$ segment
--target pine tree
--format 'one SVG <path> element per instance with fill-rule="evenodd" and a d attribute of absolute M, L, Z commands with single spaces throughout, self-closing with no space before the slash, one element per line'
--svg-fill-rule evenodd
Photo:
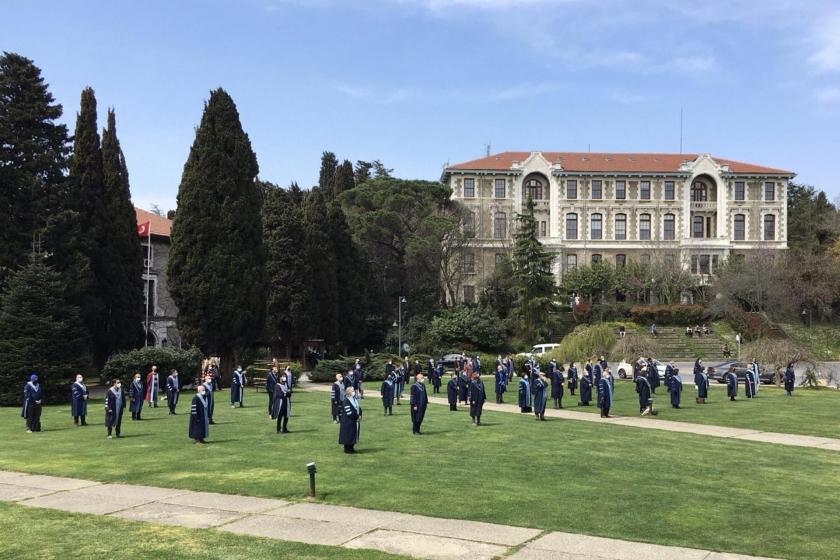
<path fill-rule="evenodd" d="M 168 269 L 170 292 L 179 310 L 178 324 L 185 340 L 200 347 L 205 354 L 220 356 L 223 376 L 229 376 L 235 351 L 252 345 L 262 333 L 265 308 L 265 288 L 261 214 L 261 194 L 255 180 L 258 173 L 258 164 L 247 135 L 243 130 L 235 104 L 229 94 L 220 88 L 211 92 L 184 168 L 178 195 L 178 209 L 173 224 Z"/>
<path fill-rule="evenodd" d="M 50 403 L 65 401 L 70 397 L 66 386 L 76 373 L 89 371 L 90 365 L 84 329 L 77 306 L 65 300 L 64 287 L 68 279 L 62 277 L 60 273 L 47 265 L 40 254 L 34 253 L 28 263 L 10 276 L 0 312 L 0 383 L 0 405 L 20 405 L 21 389 L 30 372 L 36 372 L 45 390 L 45 400 Z"/>
<path fill-rule="evenodd" d="M 549 311 L 556 289 L 554 278 L 551 269 L 554 257 L 544 249 L 537 237 L 537 222 L 534 216 L 534 201 L 529 197 L 525 213 L 518 215 L 518 227 L 515 238 L 511 259 L 514 281 L 517 297 L 514 313 L 519 323 L 519 332 L 526 337 L 535 337 L 546 327 Z"/>
<path fill-rule="evenodd" d="M 303 205 L 305 232 L 306 259 L 312 272 L 307 280 L 307 289 L 310 300 L 310 333 L 312 337 L 323 339 L 328 347 L 338 342 L 339 328 L 338 322 L 339 304 L 339 295 L 335 253 L 332 247 L 332 242 L 326 229 L 327 221 L 327 205 L 321 188 L 311 190 L 305 198 Z"/>
<path fill-rule="evenodd" d="M 371 170 L 374 164 L 361 160 L 357 160 L 354 169 L 354 183 L 357 185 L 361 184 L 371 179 Z"/>
<path fill-rule="evenodd" d="M 17 54 L 5 52 L 0 57 L 0 214 L 5 222 L 0 229 L 0 288 L 9 273 L 27 262 L 34 233 L 42 226 L 45 218 L 60 210 L 58 204 L 63 195 L 69 150 L 68 130 L 65 125 L 56 122 L 62 115 L 62 105 L 56 104 L 39 70 L 31 60 Z"/>
<path fill-rule="evenodd" d="M 99 254 L 102 264 L 100 268 L 101 275 L 97 280 L 106 311 L 105 340 L 107 353 L 134 349 L 143 343 L 142 324 L 144 320 L 143 269 L 143 251 L 136 227 L 136 214 L 131 200 L 127 165 L 117 137 L 114 111 L 109 109 L 106 128 L 102 136 L 102 147 L 105 220 L 102 224 L 102 237 Z"/>
<path fill-rule="evenodd" d="M 325 195 L 332 196 L 335 191 L 335 183 L 338 165 L 338 162 L 335 154 L 329 151 L 324 151 L 321 160 L 321 166 L 319 176 L 319 185 Z"/>
<path fill-rule="evenodd" d="M 342 164 L 337 169 L 334 184 L 334 197 L 338 197 L 341 193 L 352 189 L 355 185 L 354 172 L 352 164 L 349 160 L 344 160 Z"/>

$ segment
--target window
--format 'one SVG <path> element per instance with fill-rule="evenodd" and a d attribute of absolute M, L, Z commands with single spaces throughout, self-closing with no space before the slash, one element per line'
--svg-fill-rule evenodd
<path fill-rule="evenodd" d="M 663 240 L 675 240 L 675 215 L 670 213 L 664 215 L 663 226 Z"/>
<path fill-rule="evenodd" d="M 650 181 L 640 181 L 640 200 L 651 200 L 651 188 Z"/>
<path fill-rule="evenodd" d="M 506 179 L 495 179 L 495 198 L 505 198 L 506 194 Z"/>
<path fill-rule="evenodd" d="M 504 239 L 506 236 L 506 214 L 503 212 L 497 212 L 494 217 L 494 239 Z"/>
<path fill-rule="evenodd" d="M 543 186 L 541 182 L 537 179 L 530 179 L 526 181 L 525 187 L 526 193 L 526 198 L 530 198 L 534 200 L 543 200 Z"/>
<path fill-rule="evenodd" d="M 157 284 L 156 278 L 150 278 L 143 274 L 144 282 L 144 304 L 147 305 L 152 315 L 156 315 L 155 311 L 157 298 L 156 299 L 157 291 L 156 292 Z M 149 299 L 149 295 L 151 295 L 151 299 Z"/>
<path fill-rule="evenodd" d="M 593 180 L 591 183 L 591 200 L 598 200 L 602 199 L 602 180 Z"/>
<path fill-rule="evenodd" d="M 463 272 L 466 274 L 475 274 L 475 254 L 467 252 L 463 256 Z"/>
<path fill-rule="evenodd" d="M 578 217 L 576 213 L 569 213 L 566 217 L 566 239 L 573 240 L 578 239 Z"/>
<path fill-rule="evenodd" d="M 663 262 L 665 266 L 669 268 L 673 268 L 675 265 L 675 256 L 672 254 L 667 254 L 663 256 Z"/>
<path fill-rule="evenodd" d="M 591 235 L 590 239 L 594 240 L 598 240 L 602 239 L 602 215 L 599 213 L 595 213 L 591 215 Z"/>
<path fill-rule="evenodd" d="M 764 182 L 764 195 L 765 201 L 775 201 L 775 182 Z"/>
<path fill-rule="evenodd" d="M 496 253 L 495 256 L 495 265 L 498 266 L 503 263 L 504 263 L 506 256 L 504 253 Z"/>
<path fill-rule="evenodd" d="M 710 255 L 704 254 L 699 256 L 699 274 L 710 274 Z"/>
<path fill-rule="evenodd" d="M 567 180 L 566 184 L 567 190 L 566 188 L 567 199 L 578 199 L 577 190 L 577 180 Z"/>
<path fill-rule="evenodd" d="M 575 254 L 568 254 L 566 257 L 566 267 L 567 271 L 575 269 L 577 265 L 577 255 Z"/>
<path fill-rule="evenodd" d="M 664 200 L 675 200 L 675 187 L 673 181 L 664 181 Z"/>
<path fill-rule="evenodd" d="M 475 180 L 471 178 L 463 179 L 463 194 L 464 198 L 475 198 Z"/>
<path fill-rule="evenodd" d="M 734 240 L 745 240 L 745 214 L 736 214 L 734 217 Z"/>
<path fill-rule="evenodd" d="M 626 262 L 626 255 L 622 254 L 617 254 L 615 257 L 616 267 L 621 267 L 625 266 Z"/>
<path fill-rule="evenodd" d="M 641 254 L 639 258 L 639 260 L 640 264 L 645 265 L 650 265 L 651 259 L 650 254 Z"/>
<path fill-rule="evenodd" d="M 615 198 L 618 200 L 622 200 L 626 199 L 626 185 L 625 181 L 615 181 Z"/>
<path fill-rule="evenodd" d="M 745 201 L 745 183 L 742 181 L 736 181 L 734 184 L 734 200 L 739 201 Z"/>
<path fill-rule="evenodd" d="M 598 263 L 600 263 L 602 260 L 602 255 L 600 254 L 593 254 L 591 257 L 591 261 L 593 264 Z"/>
<path fill-rule="evenodd" d="M 627 222 L 626 218 L 626 214 L 621 213 L 615 215 L 615 240 L 626 240 L 626 226 Z"/>
<path fill-rule="evenodd" d="M 475 237 L 476 231 L 476 219 L 475 221 L 476 214 L 472 211 L 468 211 L 464 217 L 463 229 L 466 238 L 471 238 Z"/>
<path fill-rule="evenodd" d="M 692 255 L 691 258 L 691 272 L 695 274 L 699 274 L 699 256 L 697 255 Z"/>
<path fill-rule="evenodd" d="M 464 300 L 465 303 L 475 303 L 475 286 L 463 286 Z"/>
<path fill-rule="evenodd" d="M 547 222 L 545 221 L 540 221 L 540 236 L 542 237 L 546 237 L 547 233 Z"/>
<path fill-rule="evenodd" d="M 693 183 L 692 188 L 692 202 L 699 202 L 706 201 L 708 193 L 705 185 L 701 182 L 698 181 Z"/>
<path fill-rule="evenodd" d="M 692 219 L 692 238 L 703 238 L 704 220 L 702 216 L 694 216 Z"/>
<path fill-rule="evenodd" d="M 651 215 L 646 213 L 639 215 L 639 240 L 651 240 Z"/>
<path fill-rule="evenodd" d="M 711 272 L 715 274 L 718 270 L 719 266 L 719 256 L 717 255 L 712 255 L 711 259 Z"/>
<path fill-rule="evenodd" d="M 764 240 L 775 240 L 775 215 L 769 214 L 764 216 Z"/>

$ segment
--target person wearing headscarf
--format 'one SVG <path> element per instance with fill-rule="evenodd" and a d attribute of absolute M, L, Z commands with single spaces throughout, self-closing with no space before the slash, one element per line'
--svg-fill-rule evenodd
<path fill-rule="evenodd" d="M 355 444 L 359 442 L 360 428 L 360 424 L 362 417 L 362 411 L 361 406 L 355 394 L 355 389 L 351 386 L 345 388 L 345 397 L 342 403 L 342 413 L 340 416 L 340 427 L 338 443 L 344 446 L 344 453 L 355 453 Z"/>
<path fill-rule="evenodd" d="M 137 421 L 141 420 L 141 415 L 145 393 L 140 373 L 136 373 L 128 390 L 129 404 L 129 408 L 131 412 L 131 418 L 133 421 Z"/>
<path fill-rule="evenodd" d="M 534 403 L 533 408 L 535 415 L 537 421 L 545 421 L 545 410 L 549 394 L 548 389 L 548 382 L 544 372 L 540 371 L 533 383 L 534 391 Z"/>
<path fill-rule="evenodd" d="M 209 424 L 207 392 L 206 384 L 196 384 L 196 392 L 191 403 L 188 433 L 189 438 L 194 440 L 195 444 L 204 444 L 209 436 Z"/>
<path fill-rule="evenodd" d="M 233 408 L 238 404 L 240 408 L 244 407 L 244 394 L 246 382 L 246 376 L 241 365 L 233 372 L 231 380 L 230 396 L 231 408 Z"/>
<path fill-rule="evenodd" d="M 481 417 L 484 404 L 486 400 L 486 391 L 478 371 L 475 371 L 469 388 L 469 396 L 470 416 L 474 425 L 479 426 L 481 425 Z"/>
<path fill-rule="evenodd" d="M 106 392 L 105 407 L 105 425 L 107 429 L 107 438 L 111 440 L 114 433 L 117 438 L 121 438 L 121 424 L 123 413 L 126 407 L 126 400 L 122 391 L 120 379 L 114 379 L 111 388 Z"/>
<path fill-rule="evenodd" d="M 22 406 L 21 415 L 26 421 L 27 433 L 41 432 L 41 423 L 40 421 L 44 394 L 37 374 L 33 373 L 29 375 L 29 380 L 24 386 L 24 394 Z"/>
<path fill-rule="evenodd" d="M 74 425 L 79 425 L 83 426 L 87 425 L 86 421 L 87 407 L 89 392 L 85 384 L 81 374 L 76 374 L 75 381 L 71 386 L 71 414 L 74 420 Z"/>

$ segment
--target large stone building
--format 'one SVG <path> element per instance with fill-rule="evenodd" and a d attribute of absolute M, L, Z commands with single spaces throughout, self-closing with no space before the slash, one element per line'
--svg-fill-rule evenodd
<path fill-rule="evenodd" d="M 167 269 L 172 221 L 165 218 L 135 207 L 138 226 L 149 222 L 151 227 L 151 251 L 148 246 L 149 237 L 142 238 L 145 263 L 148 267 L 143 272 L 146 299 L 149 315 L 149 327 L 147 343 L 154 346 L 181 346 L 181 339 L 177 327 L 177 308 L 169 293 L 167 278 Z"/>
<path fill-rule="evenodd" d="M 758 250 L 779 250 L 787 248 L 787 186 L 793 172 L 713 157 L 707 154 L 631 154 L 540 152 L 506 152 L 446 167 L 442 180 L 452 188 L 452 197 L 462 202 L 469 212 L 465 228 L 473 237 L 464 259 L 464 278 L 461 296 L 465 301 L 474 301 L 481 282 L 491 274 L 497 262 L 511 249 L 516 216 L 530 196 L 535 202 L 539 236 L 547 249 L 556 254 L 554 275 L 560 280 L 564 272 L 585 263 L 602 260 L 621 265 L 630 259 L 679 266 L 706 277 L 723 260 Z"/>

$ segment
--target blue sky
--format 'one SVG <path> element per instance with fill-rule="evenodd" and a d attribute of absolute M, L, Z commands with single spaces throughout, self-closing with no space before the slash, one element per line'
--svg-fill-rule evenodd
<path fill-rule="evenodd" d="M 797 171 L 799 180 L 826 190 L 832 199 L 840 195 L 840 2 L 820 0 L 352 0 L 205 0 L 133 1 L 0 0 L 3 18 L 0 48 L 30 57 L 40 66 L 72 129 L 82 87 L 95 88 L 102 117 L 107 106 L 116 107 L 118 131 L 128 161 L 135 204 L 173 208 L 181 173 L 208 91 L 221 85 L 233 95 L 259 161 L 261 178 L 285 185 L 294 180 L 307 187 L 316 181 L 321 151 L 332 150 L 341 158 L 381 160 L 403 177 L 438 179 L 443 165 L 481 157 L 488 142 L 494 150 L 621 151 L 678 152 L 680 107 L 684 108 L 684 151 L 707 153 Z"/>

